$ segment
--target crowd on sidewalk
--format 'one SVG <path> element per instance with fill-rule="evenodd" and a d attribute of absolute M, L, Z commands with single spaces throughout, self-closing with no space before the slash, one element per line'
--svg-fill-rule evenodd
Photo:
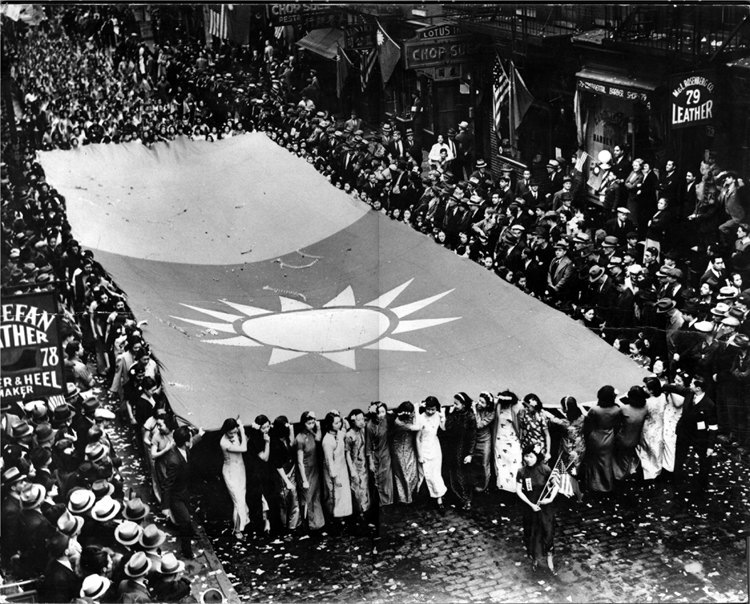
<path fill-rule="evenodd" d="M 430 150 L 421 148 L 421 134 L 385 122 L 377 133 L 367 130 L 356 115 L 338 116 L 315 104 L 323 100 L 315 73 L 269 38 L 243 56 L 241 71 L 199 44 L 162 46 L 153 51 L 132 36 L 83 36 L 80 8 L 53 10 L 45 27 L 7 36 L 3 20 L 3 45 L 16 45 L 15 85 L 23 117 L 18 123 L 19 164 L 9 143 L 8 105 L 2 110 L 2 295 L 53 290 L 64 329 L 66 397 L 3 404 L 2 565 L 20 577 L 40 577 L 45 601 L 177 601 L 190 589 L 180 576 L 185 563 L 158 551 L 166 536 L 152 521 L 148 504 L 123 492 L 117 452 L 108 438 L 108 423 L 117 417 L 98 403 L 97 390 L 106 389 L 121 421 L 129 423 L 151 471 L 155 499 L 179 527 L 183 557 L 192 557 L 189 507 L 178 468 L 198 433 L 176 423 L 164 391 L 158 364 L 128 306 L 127 297 L 96 259 L 73 238 L 63 197 L 46 180 L 35 151 L 99 143 L 158 143 L 180 135 L 208 141 L 257 129 L 320 170 L 337 187 L 526 291 L 567 313 L 652 372 L 643 385 L 635 385 L 619 403 L 611 386 L 598 391 L 598 404 L 584 413 L 572 398 L 562 398 L 563 418 L 546 413 L 537 396 L 504 391 L 471 397 L 459 392 L 447 412 L 433 396 L 416 405 L 406 401 L 390 411 L 384 403 L 347 413 L 329 412 L 321 424 L 307 412 L 294 427 L 288 418 L 259 416 L 251 427 L 229 419 L 221 430 L 225 480 L 234 504 L 233 527 L 239 540 L 252 519 L 261 533 L 321 527 L 344 518 L 362 519 L 380 506 L 411 502 L 423 482 L 440 511 L 448 493 L 461 508 L 470 510 L 473 493 L 492 487 L 518 495 L 529 510 L 552 505 L 557 489 L 568 495 L 613 491 L 617 480 L 635 474 L 647 481 L 674 472 L 681 480 L 691 450 L 699 456 L 699 489 L 707 489 L 715 439 L 750 445 L 747 402 L 750 398 L 750 227 L 744 221 L 746 187 L 737 174 L 720 169 L 710 152 L 678 182 L 673 161 L 660 174 L 621 147 L 600 159 L 603 204 L 590 206 L 580 172 L 559 157 L 519 175 L 504 173 L 496 180 L 484 159 L 475 157 L 469 123 L 460 123 Z M 549 512 L 542 527 L 528 524 L 529 554 L 536 558 L 551 551 L 554 522 Z M 561 435 L 561 464 L 552 463 L 550 430 Z M 555 467 L 554 491 L 539 496 Z"/>

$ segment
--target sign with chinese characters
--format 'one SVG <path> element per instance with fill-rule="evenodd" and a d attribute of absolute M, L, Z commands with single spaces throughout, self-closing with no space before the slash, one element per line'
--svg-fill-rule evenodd
<path fill-rule="evenodd" d="M 613 83 L 579 78 L 578 81 L 578 88 L 582 90 L 598 94 L 620 98 L 626 100 L 646 103 L 648 100 L 648 92 Z"/>
<path fill-rule="evenodd" d="M 4 296 L 0 318 L 0 361 L 2 370 L 0 396 L 3 401 L 14 402 L 64 393 L 63 360 L 61 341 L 59 334 L 60 322 L 57 312 L 54 293 L 36 293 L 13 296 Z"/>
<path fill-rule="evenodd" d="M 360 23 L 350 24 L 345 27 L 345 47 L 348 49 L 359 50 L 372 49 L 375 43 L 375 33 L 377 28 L 375 22 L 371 23 Z"/>
<path fill-rule="evenodd" d="M 460 65 L 449 65 L 441 67 L 434 67 L 420 68 L 416 70 L 418 74 L 425 75 L 434 81 L 461 79 L 464 77 L 464 71 L 463 66 L 459 64 Z"/>
<path fill-rule="evenodd" d="M 709 124 L 713 122 L 715 109 L 715 91 L 716 87 L 713 72 L 700 72 L 696 73 L 676 75 L 672 77 L 670 89 L 671 109 L 671 123 L 673 128 L 682 128 L 692 126 Z"/>

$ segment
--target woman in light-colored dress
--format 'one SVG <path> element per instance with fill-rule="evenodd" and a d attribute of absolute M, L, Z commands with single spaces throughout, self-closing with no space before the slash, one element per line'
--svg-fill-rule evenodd
<path fill-rule="evenodd" d="M 295 446 L 297 453 L 297 460 L 298 482 L 301 490 L 300 499 L 302 506 L 302 517 L 307 520 L 309 530 L 316 530 L 321 528 L 326 524 L 321 503 L 321 484 L 319 466 L 318 444 L 321 439 L 321 433 L 314 412 L 302 412 L 300 422 L 302 430 L 295 439 Z"/>
<path fill-rule="evenodd" d="M 418 461 L 431 497 L 435 500 L 441 514 L 446 513 L 442 498 L 447 491 L 442 475 L 442 452 L 438 436 L 438 429 L 445 430 L 445 415 L 437 398 L 429 395 L 424 402 L 424 414 L 418 416 L 418 423 L 420 427 L 416 440 Z"/>
<path fill-rule="evenodd" d="M 645 386 L 649 396 L 646 402 L 646 418 L 643 425 L 640 442 L 636 450 L 642 468 L 644 480 L 653 480 L 661 473 L 664 442 L 664 417 L 666 402 L 666 397 L 662 390 L 661 382 L 658 377 L 650 377 L 644 379 Z"/>
<path fill-rule="evenodd" d="M 472 460 L 473 484 L 475 492 L 484 492 L 489 485 L 491 474 L 491 469 L 493 438 L 495 430 L 495 419 L 496 415 L 494 399 L 489 392 L 481 392 L 473 410 L 475 415 L 477 428 L 475 445 Z"/>
<path fill-rule="evenodd" d="M 345 448 L 345 433 L 343 425 L 343 420 L 337 411 L 330 411 L 324 419 L 323 426 L 325 433 L 322 441 L 323 456 L 324 460 L 323 471 L 326 510 L 334 518 L 341 518 L 352 515 L 352 501 L 348 468 L 346 463 Z"/>
<path fill-rule="evenodd" d="M 674 393 L 667 393 L 665 397 L 666 401 L 663 417 L 663 444 L 661 461 L 661 465 L 663 470 L 670 473 L 674 471 L 677 434 L 677 424 L 683 412 L 684 397 Z"/>
<path fill-rule="evenodd" d="M 410 401 L 404 401 L 397 409 L 392 438 L 392 463 L 397 499 L 400 503 L 411 504 L 414 494 L 421 482 L 421 478 L 417 461 L 415 438 L 414 433 L 420 430 L 420 426 L 416 423 L 414 406 Z"/>
<path fill-rule="evenodd" d="M 518 416 L 523 407 L 516 394 L 509 391 L 505 391 L 498 394 L 495 398 L 496 419 L 494 427 L 494 458 L 497 489 L 503 490 L 515 493 L 517 474 L 522 465 L 522 450 L 519 437 Z"/>
<path fill-rule="evenodd" d="M 155 417 L 155 422 L 154 427 L 148 439 L 150 443 L 150 454 L 152 461 L 152 473 L 153 491 L 157 500 L 161 504 L 161 486 L 166 478 L 166 468 L 164 464 L 164 457 L 174 443 L 172 435 L 172 430 L 167 421 L 166 413 L 162 410 Z"/>
<path fill-rule="evenodd" d="M 249 513 L 246 501 L 246 472 L 243 459 L 243 453 L 247 451 L 247 443 L 243 429 L 240 425 L 239 418 L 227 418 L 222 425 L 220 444 L 224 459 L 222 473 L 233 504 L 233 517 L 235 537 L 240 540 L 244 537 L 244 530 L 249 521 Z"/>

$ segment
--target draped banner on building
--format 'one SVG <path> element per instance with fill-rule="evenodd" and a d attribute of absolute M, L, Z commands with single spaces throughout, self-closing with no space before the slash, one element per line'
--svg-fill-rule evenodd
<path fill-rule="evenodd" d="M 148 320 L 143 333 L 164 365 L 164 376 L 171 405 L 180 416 L 208 429 L 219 427 L 225 418 L 240 415 L 246 423 L 262 412 L 272 418 L 283 414 L 295 421 L 303 410 L 314 410 L 321 416 L 333 408 L 344 412 L 380 399 L 394 406 L 407 399 L 417 403 L 432 394 L 447 403 L 456 392 L 513 389 L 521 396 L 532 391 L 553 407 L 566 394 L 588 402 L 603 383 L 611 383 L 624 392 L 646 375 L 633 362 L 579 324 L 525 294 L 488 271 L 336 189 L 310 165 L 270 141 L 263 133 L 253 133 L 211 143 L 181 139 L 147 148 L 137 143 L 86 146 L 75 152 L 55 151 L 40 154 L 48 181 L 66 196 L 69 218 L 77 236 L 128 293 L 130 305 L 139 320 Z"/>

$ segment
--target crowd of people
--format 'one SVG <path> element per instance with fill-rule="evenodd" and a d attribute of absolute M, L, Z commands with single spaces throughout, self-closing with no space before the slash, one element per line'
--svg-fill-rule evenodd
<path fill-rule="evenodd" d="M 128 423 L 151 473 L 155 501 L 178 528 L 183 558 L 192 558 L 188 461 L 190 448 L 202 433 L 176 421 L 164 391 L 158 363 L 128 305 L 126 296 L 89 251 L 79 246 L 66 219 L 65 200 L 45 178 L 36 150 L 136 141 L 148 145 L 182 136 L 209 141 L 257 129 L 323 172 L 335 186 L 503 278 L 511 284 L 571 315 L 653 373 L 620 400 L 610 385 L 598 391 L 598 404 L 586 412 L 571 397 L 562 398 L 563 417 L 547 412 L 537 396 L 482 392 L 475 400 L 460 392 L 446 409 L 432 396 L 417 405 L 405 401 L 394 409 L 381 402 L 344 414 L 332 410 L 321 422 L 307 411 L 296 425 L 287 417 L 257 417 L 250 427 L 229 418 L 221 428 L 222 473 L 233 504 L 233 532 L 244 540 L 247 527 L 271 534 L 369 522 L 383 505 L 412 503 L 424 487 L 439 513 L 445 510 L 444 497 L 468 512 L 475 493 L 493 489 L 517 495 L 524 511 L 526 546 L 534 567 L 542 557 L 553 567 L 554 503 L 558 492 L 577 497 L 613 492 L 618 481 L 633 476 L 647 484 L 673 473 L 680 484 L 691 452 L 699 455 L 699 488 L 707 488 L 715 440 L 750 445 L 747 402 L 750 398 L 750 226 L 744 222 L 746 187 L 738 175 L 722 170 L 711 153 L 678 183 L 673 161 L 660 174 L 619 146 L 599 160 L 601 204 L 591 204 L 576 164 L 556 157 L 520 174 L 504 172 L 496 179 L 484 159 L 476 157 L 469 124 L 460 122 L 430 149 L 422 148 L 422 134 L 387 123 L 374 133 L 355 115 L 337 116 L 325 107 L 315 72 L 270 37 L 253 50 L 213 52 L 196 43 L 148 47 L 127 31 L 92 35 L 83 8 L 51 9 L 45 27 L 7 34 L 3 19 L 3 45 L 15 45 L 15 92 L 21 111 L 16 149 L 9 144 L 9 111 L 2 98 L 2 293 L 55 292 L 65 352 L 66 396 L 2 404 L 2 565 L 18 577 L 39 577 L 44 601 L 179 601 L 190 589 L 182 561 L 159 550 L 166 539 L 147 503 L 124 492 L 117 451 L 108 436 L 112 420 Z M 561 453 L 553 459 L 553 435 Z"/>

